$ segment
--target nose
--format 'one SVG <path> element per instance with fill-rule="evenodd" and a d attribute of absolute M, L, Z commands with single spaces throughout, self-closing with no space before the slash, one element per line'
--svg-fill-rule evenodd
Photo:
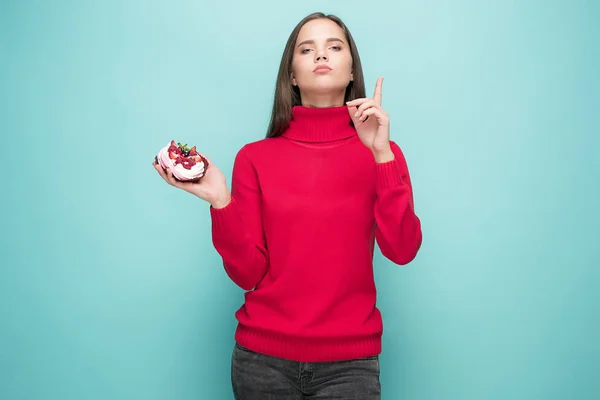
<path fill-rule="evenodd" d="M 316 61 L 327 60 L 327 56 L 324 53 L 324 51 L 322 51 L 317 55 L 316 60 Z"/>

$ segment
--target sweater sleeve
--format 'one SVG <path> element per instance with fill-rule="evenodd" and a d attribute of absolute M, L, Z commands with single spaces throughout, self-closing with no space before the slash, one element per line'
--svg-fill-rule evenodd
<path fill-rule="evenodd" d="M 412 186 L 405 158 L 399 146 L 395 142 L 390 141 L 391 148 L 395 156 L 395 160 L 376 164 L 376 189 L 377 197 L 375 205 L 376 235 L 377 242 L 384 256 L 398 265 L 406 265 L 415 258 L 422 242 L 422 234 L 420 220 L 415 213 L 414 208 Z"/>
<path fill-rule="evenodd" d="M 260 282 L 267 269 L 268 257 L 262 222 L 261 209 L 261 192 L 257 175 L 255 170 L 244 146 L 236 156 L 232 172 L 231 195 L 231 202 L 224 207 L 216 209 L 210 206 L 210 211 L 212 223 L 212 238 L 214 247 L 223 259 L 223 265 L 228 276 L 242 289 L 251 290 Z"/>

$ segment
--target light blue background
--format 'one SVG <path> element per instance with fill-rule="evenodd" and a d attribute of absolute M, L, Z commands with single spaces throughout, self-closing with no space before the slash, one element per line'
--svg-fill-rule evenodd
<path fill-rule="evenodd" d="M 3 144 L 2 227 L 0 254 L 0 399 L 41 399 L 232 399 L 229 371 L 235 325 L 234 312 L 243 302 L 243 292 L 229 280 L 212 245 L 208 204 L 164 183 L 151 165 L 155 153 L 171 139 L 198 145 L 226 174 L 229 182 L 234 155 L 245 143 L 265 137 L 276 76 L 285 41 L 296 23 L 314 10 L 339 15 L 357 40 L 370 97 L 378 76 L 384 76 L 383 103 L 391 118 L 391 136 L 404 150 L 413 180 L 416 211 L 423 224 L 424 243 L 415 261 L 402 269 L 376 253 L 375 268 L 384 325 L 381 381 L 384 399 L 431 400 L 597 399 L 599 395 L 600 318 L 599 181 L 599 5 L 592 1 L 483 2 L 462 0 L 444 1 L 323 2 L 59 1 L 4 1 L 0 6 L 0 129 Z"/>

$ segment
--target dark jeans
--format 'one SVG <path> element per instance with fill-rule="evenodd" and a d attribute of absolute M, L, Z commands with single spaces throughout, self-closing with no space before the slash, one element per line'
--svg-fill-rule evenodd
<path fill-rule="evenodd" d="M 329 362 L 299 362 L 270 356 L 254 352 L 236 343 L 232 354 L 231 375 L 234 395 L 236 400 L 251 400 L 326 399 L 346 399 L 379 400 L 381 387 L 379 379 L 380 371 L 378 356 L 343 361 Z"/>

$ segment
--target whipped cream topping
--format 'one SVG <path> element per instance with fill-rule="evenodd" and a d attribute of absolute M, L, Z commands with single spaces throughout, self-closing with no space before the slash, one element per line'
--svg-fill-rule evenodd
<path fill-rule="evenodd" d="M 205 163 L 202 161 L 197 162 L 192 168 L 188 170 L 181 164 L 174 165 L 175 160 L 170 158 L 168 150 L 171 144 L 170 141 L 167 145 L 160 150 L 157 156 L 158 161 L 161 166 L 166 169 L 167 168 L 171 169 L 172 174 L 178 179 L 183 181 L 188 180 L 192 180 L 196 179 L 204 174 L 205 167 Z"/>

